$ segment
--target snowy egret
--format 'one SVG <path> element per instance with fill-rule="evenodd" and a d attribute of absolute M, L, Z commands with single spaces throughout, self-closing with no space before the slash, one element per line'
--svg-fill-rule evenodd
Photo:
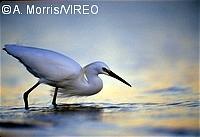
<path fill-rule="evenodd" d="M 57 92 L 64 91 L 66 96 L 89 96 L 98 93 L 103 87 L 103 83 L 98 74 L 104 74 L 115 78 L 126 84 L 131 87 L 131 85 L 123 79 L 111 71 L 108 66 L 104 63 L 99 61 L 92 63 L 82 68 L 77 62 L 70 58 L 66 56 L 56 52 L 45 49 L 36 48 L 32 47 L 27 47 L 19 45 L 13 44 L 7 44 L 3 49 L 10 55 L 11 55 L 20 61 L 26 68 L 29 72 L 39 79 L 39 81 L 24 93 L 23 97 L 25 105 L 25 109 L 28 109 L 28 96 L 30 92 L 42 83 L 55 87 L 55 89 L 52 103 L 56 108 L 56 102 Z"/>

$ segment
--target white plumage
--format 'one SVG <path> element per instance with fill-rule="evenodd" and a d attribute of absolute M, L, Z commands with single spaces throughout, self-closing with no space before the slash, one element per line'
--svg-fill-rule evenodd
<path fill-rule="evenodd" d="M 82 68 L 77 62 L 70 58 L 62 54 L 52 51 L 44 49 L 29 47 L 22 46 L 13 44 L 6 44 L 4 49 L 7 53 L 11 55 L 17 59 L 26 67 L 29 72 L 40 80 L 34 86 L 24 93 L 25 108 L 28 109 L 28 102 L 27 98 L 29 93 L 40 84 L 43 83 L 56 87 L 54 96 L 52 104 L 56 107 L 56 101 L 57 91 L 61 92 L 66 96 L 87 96 L 92 95 L 98 93 L 102 89 L 103 85 L 102 80 L 98 76 L 98 74 L 105 74 L 116 78 L 126 84 L 130 86 L 131 85 L 111 71 L 108 66 L 104 63 L 99 61 L 92 63 Z"/>
<path fill-rule="evenodd" d="M 67 78 L 75 78 L 80 75 L 79 74 L 81 70 L 81 66 L 76 62 L 70 58 L 61 54 L 48 50 L 30 47 L 19 46 L 15 45 L 6 45 L 5 48 L 8 53 L 16 58 L 20 60 L 21 64 L 22 62 L 32 74 L 39 78 L 42 78 L 47 80 L 60 81 Z"/>

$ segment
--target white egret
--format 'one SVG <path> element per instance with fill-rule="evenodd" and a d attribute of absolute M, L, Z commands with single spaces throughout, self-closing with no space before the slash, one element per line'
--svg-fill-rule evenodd
<path fill-rule="evenodd" d="M 120 77 L 111 71 L 108 66 L 104 63 L 99 61 L 92 63 L 82 68 L 77 62 L 70 58 L 66 56 L 56 52 L 44 49 L 29 47 L 13 44 L 8 44 L 2 49 L 20 61 L 26 68 L 29 72 L 39 79 L 39 81 L 24 93 L 23 97 L 25 105 L 25 109 L 28 109 L 28 94 L 39 85 L 42 83 L 55 87 L 55 90 L 52 103 L 56 108 L 56 100 L 58 89 L 64 90 L 68 96 L 89 96 L 97 93 L 103 88 L 103 83 L 98 74 L 104 74 L 115 78 L 126 84 L 131 87 L 131 85 Z"/>

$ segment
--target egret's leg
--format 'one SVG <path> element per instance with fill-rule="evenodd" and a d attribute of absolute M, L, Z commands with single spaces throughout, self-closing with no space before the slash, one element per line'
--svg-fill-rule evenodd
<path fill-rule="evenodd" d="M 28 106 L 28 96 L 31 91 L 37 87 L 40 83 L 41 82 L 37 82 L 37 83 L 23 94 L 23 97 L 25 105 L 25 109 L 26 109 L 30 108 Z"/>
<path fill-rule="evenodd" d="M 57 86 L 55 89 L 55 90 L 53 98 L 52 105 L 54 105 L 55 108 L 57 106 L 56 101 L 57 94 L 58 88 Z"/>

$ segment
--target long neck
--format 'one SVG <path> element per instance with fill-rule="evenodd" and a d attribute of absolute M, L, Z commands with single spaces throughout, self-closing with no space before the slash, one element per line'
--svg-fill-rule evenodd
<path fill-rule="evenodd" d="M 101 79 L 100 78 L 99 76 L 98 78 L 98 73 L 95 71 L 90 67 L 87 66 L 83 68 L 84 75 L 86 76 L 86 80 L 85 78 L 83 79 L 87 81 L 87 86 L 86 86 L 87 88 L 86 89 L 88 94 L 92 94 L 90 95 L 98 93 L 103 87 L 103 83 Z"/>

